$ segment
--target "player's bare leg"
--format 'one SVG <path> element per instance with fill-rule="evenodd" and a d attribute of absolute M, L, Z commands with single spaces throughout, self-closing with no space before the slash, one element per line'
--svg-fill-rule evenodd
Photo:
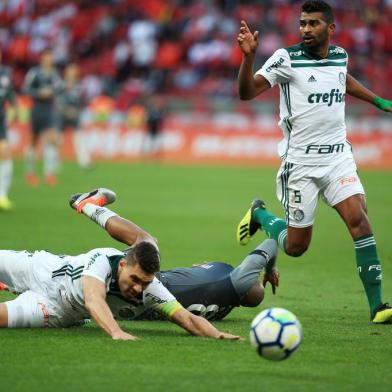
<path fill-rule="evenodd" d="M 0 303 L 0 327 L 3 328 L 8 327 L 8 312 L 7 307 L 4 303 Z"/>
<path fill-rule="evenodd" d="M 311 241 L 312 233 L 313 226 L 304 227 L 304 228 L 293 227 L 289 226 L 287 229 L 287 236 L 284 249 L 285 253 L 291 256 L 296 257 L 300 256 L 307 250 L 309 246 Z"/>
<path fill-rule="evenodd" d="M 40 139 L 39 135 L 33 132 L 31 138 L 31 144 L 28 148 L 25 154 L 26 168 L 26 180 L 27 184 L 31 186 L 35 186 L 39 185 L 39 179 L 36 173 L 36 167 L 37 153 Z"/>
<path fill-rule="evenodd" d="M 58 133 L 56 129 L 50 128 L 43 133 L 43 162 L 44 178 L 47 185 L 52 186 L 57 185 L 57 179 L 56 175 L 59 169 L 59 152 L 60 138 Z"/>
<path fill-rule="evenodd" d="M 157 247 L 157 240 L 148 233 L 132 222 L 119 216 L 105 206 L 116 201 L 116 194 L 109 189 L 103 188 L 99 188 L 90 192 L 72 195 L 69 202 L 72 208 L 76 209 L 78 213 L 82 213 L 105 229 L 111 237 L 127 245 L 131 246 L 143 241 L 151 243 Z"/>

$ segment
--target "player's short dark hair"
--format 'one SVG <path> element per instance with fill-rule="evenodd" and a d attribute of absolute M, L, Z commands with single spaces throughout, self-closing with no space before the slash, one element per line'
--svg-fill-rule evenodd
<path fill-rule="evenodd" d="M 148 242 L 141 242 L 136 245 L 128 250 L 125 258 L 126 258 L 128 264 L 133 265 L 138 264 L 144 272 L 150 274 L 154 274 L 160 270 L 160 255 L 158 249 L 152 244 Z"/>
<path fill-rule="evenodd" d="M 330 24 L 334 22 L 334 18 L 333 11 L 330 5 L 324 1 L 322 0 L 308 0 L 301 6 L 301 11 L 307 13 L 321 12 L 323 15 L 326 22 Z"/>

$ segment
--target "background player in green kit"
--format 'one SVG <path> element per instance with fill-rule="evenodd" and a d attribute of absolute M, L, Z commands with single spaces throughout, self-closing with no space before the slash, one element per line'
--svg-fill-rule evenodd
<path fill-rule="evenodd" d="M 24 91 L 26 94 L 32 97 L 33 103 L 31 114 L 31 129 L 32 133 L 31 146 L 27 151 L 26 160 L 26 180 L 29 185 L 38 185 L 39 181 L 36 173 L 35 166 L 36 157 L 38 150 L 40 137 L 42 134 L 43 152 L 43 168 L 45 181 L 48 185 L 53 186 L 57 183 L 56 173 L 59 165 L 59 136 L 56 127 L 56 97 L 62 90 L 62 81 L 54 66 L 54 61 L 52 52 L 49 48 L 42 52 L 39 65 L 29 70 L 25 78 Z"/>
<path fill-rule="evenodd" d="M 76 63 L 71 63 L 64 69 L 64 87 L 58 98 L 58 129 L 63 132 L 68 128 L 72 130 L 73 134 L 73 142 L 77 160 L 80 166 L 81 167 L 87 169 L 90 165 L 90 154 L 83 133 L 79 130 L 81 112 L 83 107 L 83 102 L 81 89 L 79 83 L 79 69 Z"/>
<path fill-rule="evenodd" d="M 0 210 L 9 210 L 13 208 L 13 203 L 9 200 L 8 195 L 12 179 L 13 165 L 10 146 L 7 137 L 6 110 L 6 103 L 9 103 L 14 106 L 16 101 L 13 83 L 11 77 L 11 70 L 7 67 L 1 64 L 0 67 Z M 0 64 L 2 59 L 2 54 L 0 49 Z"/>
<path fill-rule="evenodd" d="M 280 126 L 285 136 L 278 148 L 283 162 L 277 176 L 277 195 L 283 205 L 286 216 L 285 221 L 272 215 L 261 200 L 255 200 L 239 224 L 237 231 L 237 239 L 244 246 L 259 228 L 265 230 L 268 236 L 277 240 L 280 247 L 289 255 L 296 257 L 304 253 L 310 244 L 315 211 L 319 195 L 338 212 L 347 226 L 354 242 L 358 271 L 369 302 L 371 321 L 375 323 L 392 323 L 392 308 L 381 300 L 381 267 L 371 226 L 368 218 L 365 194 L 357 172 L 350 143 L 346 139 L 345 114 L 345 93 L 370 103 L 387 112 L 392 112 L 392 102 L 378 97 L 347 73 L 348 56 L 345 49 L 329 44 L 335 29 L 332 8 L 322 0 L 314 0 L 303 3 L 300 21 L 301 44 L 277 50 L 259 71 L 253 74 L 253 68 L 258 40 L 258 32 L 251 33 L 245 21 L 241 22 L 240 32 L 237 39 L 243 55 L 238 80 L 240 99 L 249 100 L 278 84 L 280 89 Z"/>

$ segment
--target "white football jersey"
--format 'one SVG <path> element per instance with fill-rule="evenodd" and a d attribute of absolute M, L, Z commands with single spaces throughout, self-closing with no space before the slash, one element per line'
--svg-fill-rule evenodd
<path fill-rule="evenodd" d="M 121 312 L 113 298 L 121 298 L 117 283 L 117 271 L 120 260 L 124 258 L 124 253 L 112 248 L 98 248 L 76 256 L 56 255 L 43 251 L 35 253 L 33 271 L 36 276 L 36 280 L 40 282 L 42 292 L 60 303 L 64 315 L 71 320 L 89 318 L 89 314 L 85 308 L 82 276 L 90 276 L 97 279 L 105 284 L 108 295 L 107 300 L 114 315 L 119 318 L 132 319 L 143 313 L 148 309 L 158 311 L 169 317 L 177 310 L 181 308 L 175 297 L 164 287 L 158 279 L 154 278 L 153 282 L 145 289 L 140 297 L 131 302 L 126 306 L 124 304 L 125 300 L 122 300 Z M 131 308 L 134 315 L 130 316 Z M 112 298 L 110 304 L 108 298 Z M 125 306 L 129 308 L 124 310 Z"/>
<path fill-rule="evenodd" d="M 280 93 L 280 120 L 279 125 L 285 135 L 279 146 L 279 155 L 285 160 L 292 163 L 310 165 L 328 164 L 332 162 L 336 163 L 352 155 L 351 146 L 346 139 L 345 112 L 345 102 L 347 67 L 348 57 L 345 50 L 336 46 L 330 46 L 327 58 L 323 59 L 316 59 L 307 52 L 301 43 L 288 48 L 277 50 L 256 73 L 265 77 L 272 87 L 279 83 Z"/>

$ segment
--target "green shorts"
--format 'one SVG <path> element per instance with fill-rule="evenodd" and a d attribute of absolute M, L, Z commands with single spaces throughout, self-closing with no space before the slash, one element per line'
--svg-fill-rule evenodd
<path fill-rule="evenodd" d="M 5 115 L 0 115 L 0 140 L 4 140 L 7 139 L 7 127 Z"/>
<path fill-rule="evenodd" d="M 31 114 L 31 125 L 32 131 L 34 135 L 38 135 L 43 132 L 52 128 L 56 128 L 55 114 L 53 106 L 42 108 L 42 106 L 38 108 L 33 107 Z"/>

